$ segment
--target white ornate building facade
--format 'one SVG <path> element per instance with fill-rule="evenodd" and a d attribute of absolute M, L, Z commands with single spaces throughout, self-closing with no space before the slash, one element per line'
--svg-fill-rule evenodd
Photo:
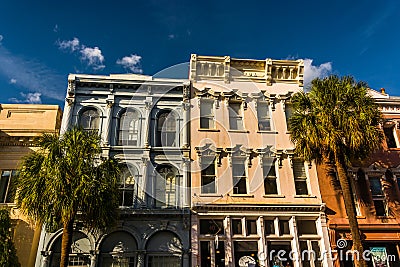
<path fill-rule="evenodd" d="M 70 266 L 179 266 L 190 267 L 190 217 L 189 213 L 190 199 L 188 187 L 189 179 L 189 143 L 187 126 L 189 118 L 188 101 L 190 86 L 185 80 L 161 79 L 148 76 L 131 74 L 102 76 L 98 75 L 77 75 L 68 76 L 68 88 L 61 129 L 61 133 L 74 125 L 79 125 L 88 130 L 97 130 L 102 137 L 103 156 L 117 158 L 126 164 L 120 183 L 120 217 L 117 227 L 96 235 L 90 234 L 76 223 L 70 259 Z M 35 266 L 58 266 L 61 243 L 61 230 L 54 233 L 42 232 Z"/>
<path fill-rule="evenodd" d="M 192 266 L 212 267 L 231 266 L 314 266 L 332 267 L 332 262 L 326 254 L 329 250 L 329 241 L 325 214 L 318 184 L 315 165 L 304 161 L 294 155 L 294 146 L 290 140 L 287 128 L 287 119 L 291 114 L 290 99 L 293 94 L 303 90 L 303 62 L 299 60 L 257 60 L 235 59 L 228 57 L 201 56 L 193 54 L 190 63 L 190 79 L 192 83 L 190 121 L 191 170 L 192 248 Z M 309 257 L 301 253 L 316 252 Z"/>

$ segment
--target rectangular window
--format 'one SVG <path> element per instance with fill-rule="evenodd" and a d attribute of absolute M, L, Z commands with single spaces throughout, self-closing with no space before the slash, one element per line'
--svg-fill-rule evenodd
<path fill-rule="evenodd" d="M 213 241 L 200 241 L 200 250 L 201 266 L 208 267 L 214 266 L 217 267 L 224 267 L 225 265 L 225 246 L 224 241 L 215 242 Z M 159 265 L 162 266 L 180 266 L 180 264 L 176 264 L 178 265 Z M 212 257 L 214 260 L 214 264 L 212 264 Z"/>
<path fill-rule="evenodd" d="M 304 235 L 317 235 L 316 223 L 315 220 L 298 220 L 297 223 L 298 234 L 299 236 Z"/>
<path fill-rule="evenodd" d="M 246 227 L 247 235 L 256 235 L 257 233 L 257 227 L 256 220 L 246 220 Z"/>
<path fill-rule="evenodd" d="M 290 234 L 289 221 L 287 220 L 279 220 L 279 234 L 280 236 L 284 235 L 288 235 Z"/>
<path fill-rule="evenodd" d="M 233 219 L 232 222 L 232 231 L 234 235 L 241 235 L 242 233 L 242 220 L 240 219 Z"/>
<path fill-rule="evenodd" d="M 294 179 L 295 185 L 296 195 L 309 195 L 308 191 L 307 178 L 305 168 L 304 161 L 296 159 L 293 159 L 293 169 Z"/>
<path fill-rule="evenodd" d="M 304 240 L 303 240 L 299 242 L 300 246 L 300 257 L 302 262 L 302 266 L 305 267 L 320 267 L 322 263 L 321 261 L 321 257 L 319 243 L 318 241 Z"/>
<path fill-rule="evenodd" d="M 0 183 L 0 203 L 14 203 L 15 194 L 16 188 L 15 189 L 16 184 L 16 181 L 18 172 L 15 170 L 4 170 L 1 172 Z"/>
<path fill-rule="evenodd" d="M 271 235 L 275 235 L 275 227 L 274 220 L 264 220 L 265 234 L 266 236 Z"/>
<path fill-rule="evenodd" d="M 210 242 L 208 241 L 201 241 L 200 244 L 200 250 L 201 262 L 201 266 L 210 267 L 211 267 L 211 255 Z"/>
<path fill-rule="evenodd" d="M 214 111 L 213 113 L 214 100 L 210 99 L 204 100 L 206 99 L 202 99 L 200 103 L 200 128 L 203 129 L 214 129 Z"/>
<path fill-rule="evenodd" d="M 371 192 L 377 216 L 387 216 L 387 210 L 385 198 L 382 188 L 382 183 L 381 185 L 380 177 L 369 177 L 370 187 Z"/>
<path fill-rule="evenodd" d="M 289 121 L 293 114 L 293 109 L 292 105 L 288 104 L 286 104 L 285 107 L 285 114 L 287 126 L 288 131 L 289 129 Z"/>
<path fill-rule="evenodd" d="M 211 193 L 216 193 L 216 186 L 215 165 L 215 157 L 214 159 L 207 161 L 204 159 L 202 159 L 203 164 L 202 162 L 201 179 L 201 193 L 206 193 L 204 194 Z"/>
<path fill-rule="evenodd" d="M 233 130 L 243 130 L 243 120 L 241 103 L 239 102 L 230 102 L 229 105 L 229 121 L 230 129 Z"/>
<path fill-rule="evenodd" d="M 241 162 L 237 161 L 232 164 L 233 180 L 233 194 L 247 194 L 247 183 L 246 179 L 245 162 L 243 161 Z"/>
<path fill-rule="evenodd" d="M 270 115 L 268 102 L 259 102 L 258 101 L 257 106 L 258 126 L 260 131 L 271 131 L 271 120 Z"/>
<path fill-rule="evenodd" d="M 200 220 L 200 234 L 205 235 L 216 235 L 214 234 L 223 235 L 224 233 L 223 222 L 222 218 L 221 220 L 217 219 L 204 219 Z"/>
<path fill-rule="evenodd" d="M 395 136 L 396 131 L 395 127 L 395 123 L 392 121 L 388 122 L 385 122 L 384 127 L 383 125 L 383 130 L 388 148 L 398 148 Z"/>
<path fill-rule="evenodd" d="M 276 171 L 274 162 L 271 163 L 273 164 L 268 164 L 264 163 L 263 167 L 264 183 L 265 194 L 267 195 L 270 194 L 278 194 L 277 186 L 277 182 Z"/>

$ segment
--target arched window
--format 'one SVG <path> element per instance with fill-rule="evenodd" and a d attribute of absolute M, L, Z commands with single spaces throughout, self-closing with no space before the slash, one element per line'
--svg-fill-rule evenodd
<path fill-rule="evenodd" d="M 124 267 L 137 266 L 137 243 L 135 238 L 130 234 L 126 232 L 122 231 L 117 231 L 107 235 L 102 242 L 100 248 L 100 264 L 97 266 L 108 267 L 114 267 L 118 266 Z"/>
<path fill-rule="evenodd" d="M 128 169 L 127 166 L 122 172 L 120 183 L 120 185 L 119 206 L 124 207 L 131 207 L 135 205 L 137 200 L 137 185 L 138 171 L 136 167 L 132 166 Z"/>
<path fill-rule="evenodd" d="M 173 112 L 169 111 L 170 112 L 163 112 L 158 116 L 157 123 L 157 146 L 168 146 L 166 147 L 176 146 L 177 142 L 176 141 L 176 116 Z"/>
<path fill-rule="evenodd" d="M 168 207 L 175 207 L 177 202 L 176 195 L 177 175 L 177 171 L 173 168 L 169 166 L 162 166 L 157 169 L 157 175 L 155 189 L 155 205 L 157 208 Z"/>
<path fill-rule="evenodd" d="M 99 130 L 100 122 L 100 118 L 99 114 L 96 109 L 92 108 L 88 109 L 85 110 L 85 111 L 81 113 L 80 117 L 79 124 L 84 130 Z"/>
<path fill-rule="evenodd" d="M 138 146 L 139 142 L 139 121 L 140 117 L 138 112 L 134 110 L 124 111 L 120 118 L 118 132 L 118 145 Z"/>
<path fill-rule="evenodd" d="M 171 232 L 167 231 L 160 231 L 153 235 L 149 240 L 146 245 L 147 262 L 146 266 L 152 267 L 165 266 L 182 266 L 182 260 L 181 258 L 183 247 L 181 240 L 176 235 Z"/>

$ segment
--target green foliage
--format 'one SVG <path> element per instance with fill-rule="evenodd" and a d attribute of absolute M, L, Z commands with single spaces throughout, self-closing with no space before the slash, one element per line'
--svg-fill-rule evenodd
<path fill-rule="evenodd" d="M 0 209 L 0 266 L 9 267 L 15 267 L 20 266 L 14 245 L 12 239 L 12 235 L 11 220 L 9 215 L 9 211 L 4 209 Z"/>
<path fill-rule="evenodd" d="M 347 76 L 340 78 L 334 75 L 323 79 L 313 79 L 310 93 L 297 93 L 293 96 L 292 100 L 294 111 L 293 115 L 289 121 L 289 128 L 291 132 L 291 139 L 296 145 L 296 153 L 308 160 L 315 160 L 319 162 L 325 157 L 330 160 L 333 160 L 335 154 L 344 156 L 345 162 L 349 163 L 353 160 L 364 159 L 370 155 L 373 151 L 381 147 L 383 136 L 382 131 L 378 129 L 379 122 L 383 119 L 381 113 L 373 98 L 368 95 L 367 90 L 367 85 L 363 82 L 357 82 L 351 77 Z"/>
<path fill-rule="evenodd" d="M 16 202 L 19 208 L 27 215 L 36 220 L 45 224 L 48 230 L 55 230 L 75 219 L 77 215 L 79 220 L 87 227 L 92 230 L 106 227 L 111 225 L 117 217 L 118 205 L 118 185 L 120 170 L 118 162 L 113 159 L 101 159 L 100 137 L 95 133 L 77 128 L 73 128 L 61 136 L 50 134 L 43 134 L 35 144 L 40 148 L 26 157 L 20 169 Z"/>

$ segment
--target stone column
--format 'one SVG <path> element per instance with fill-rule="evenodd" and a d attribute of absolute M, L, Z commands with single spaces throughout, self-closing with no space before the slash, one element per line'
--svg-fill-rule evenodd
<path fill-rule="evenodd" d="M 61 136 L 63 134 L 69 129 L 71 121 L 72 113 L 74 105 L 75 100 L 74 97 L 68 97 L 66 98 L 65 99 L 65 103 L 62 120 L 60 132 Z"/>
<path fill-rule="evenodd" d="M 151 117 L 152 101 L 152 97 L 146 97 L 145 104 L 145 112 L 144 117 L 145 115 L 144 122 L 145 120 L 144 127 L 144 145 L 146 148 L 149 147 L 149 129 L 151 120 L 150 115 Z"/>
<path fill-rule="evenodd" d="M 141 172 L 142 174 L 140 178 L 137 182 L 138 184 L 138 198 L 139 198 L 141 203 L 141 207 L 146 207 L 146 198 L 145 200 L 146 193 L 147 187 L 146 189 L 147 178 L 147 174 L 149 159 L 145 157 L 142 157 Z"/>
<path fill-rule="evenodd" d="M 140 251 L 139 253 L 138 251 L 137 258 L 137 267 L 144 267 L 145 252 L 144 251 Z"/>
<path fill-rule="evenodd" d="M 90 251 L 90 267 L 95 267 L 97 263 L 97 260 L 99 252 L 98 250 L 93 250 L 95 251 Z"/>
<path fill-rule="evenodd" d="M 181 199 L 181 204 L 183 208 L 188 208 L 190 205 L 190 190 L 189 179 L 190 159 L 185 157 L 183 159 L 182 166 L 183 164 L 182 173 L 183 171 L 182 180 Z"/>
<path fill-rule="evenodd" d="M 51 251 L 41 251 L 42 259 L 42 263 L 41 267 L 47 267 L 49 266 L 49 262 L 51 254 Z"/>
<path fill-rule="evenodd" d="M 296 220 L 295 216 L 291 216 L 293 217 L 289 220 L 290 233 L 293 237 L 291 246 L 292 252 L 297 253 L 293 255 L 294 257 L 293 261 L 294 265 L 292 266 L 296 267 L 300 267 L 300 263 L 299 259 L 301 258 L 301 253 L 299 244 L 298 240 L 297 229 Z"/>
<path fill-rule="evenodd" d="M 225 252 L 225 262 L 226 262 L 225 266 L 232 267 L 234 266 L 233 251 L 233 244 L 231 236 L 230 217 L 231 216 L 226 216 L 224 220 L 224 228 L 226 237 Z"/>
<path fill-rule="evenodd" d="M 267 261 L 267 252 L 265 244 L 265 236 L 264 221 L 262 216 L 259 216 L 258 220 L 257 221 L 257 232 L 260 237 L 261 237 L 258 241 L 258 258 L 260 262 L 260 266 L 265 267 L 263 266 L 268 266 Z"/>
<path fill-rule="evenodd" d="M 190 135 L 189 131 L 190 129 L 189 125 L 190 123 L 190 105 L 191 107 L 189 100 L 184 100 L 186 101 L 182 102 L 183 110 L 183 117 L 182 134 L 182 148 L 189 148 L 189 138 L 188 138 Z"/>
<path fill-rule="evenodd" d="M 327 226 L 325 213 L 322 212 L 316 222 L 318 236 L 319 234 L 322 238 L 321 239 L 321 255 L 323 259 L 323 266 L 332 267 L 333 267 L 332 252 L 330 246 L 329 240 L 329 236 Z M 325 209 L 324 205 L 323 207 L 323 211 Z"/>
<path fill-rule="evenodd" d="M 105 101 L 107 101 L 107 105 L 106 110 L 104 127 L 103 136 L 103 144 L 107 146 L 109 145 L 110 135 L 110 130 L 112 119 L 112 108 L 114 103 L 114 99 L 113 98 L 109 98 Z"/>

